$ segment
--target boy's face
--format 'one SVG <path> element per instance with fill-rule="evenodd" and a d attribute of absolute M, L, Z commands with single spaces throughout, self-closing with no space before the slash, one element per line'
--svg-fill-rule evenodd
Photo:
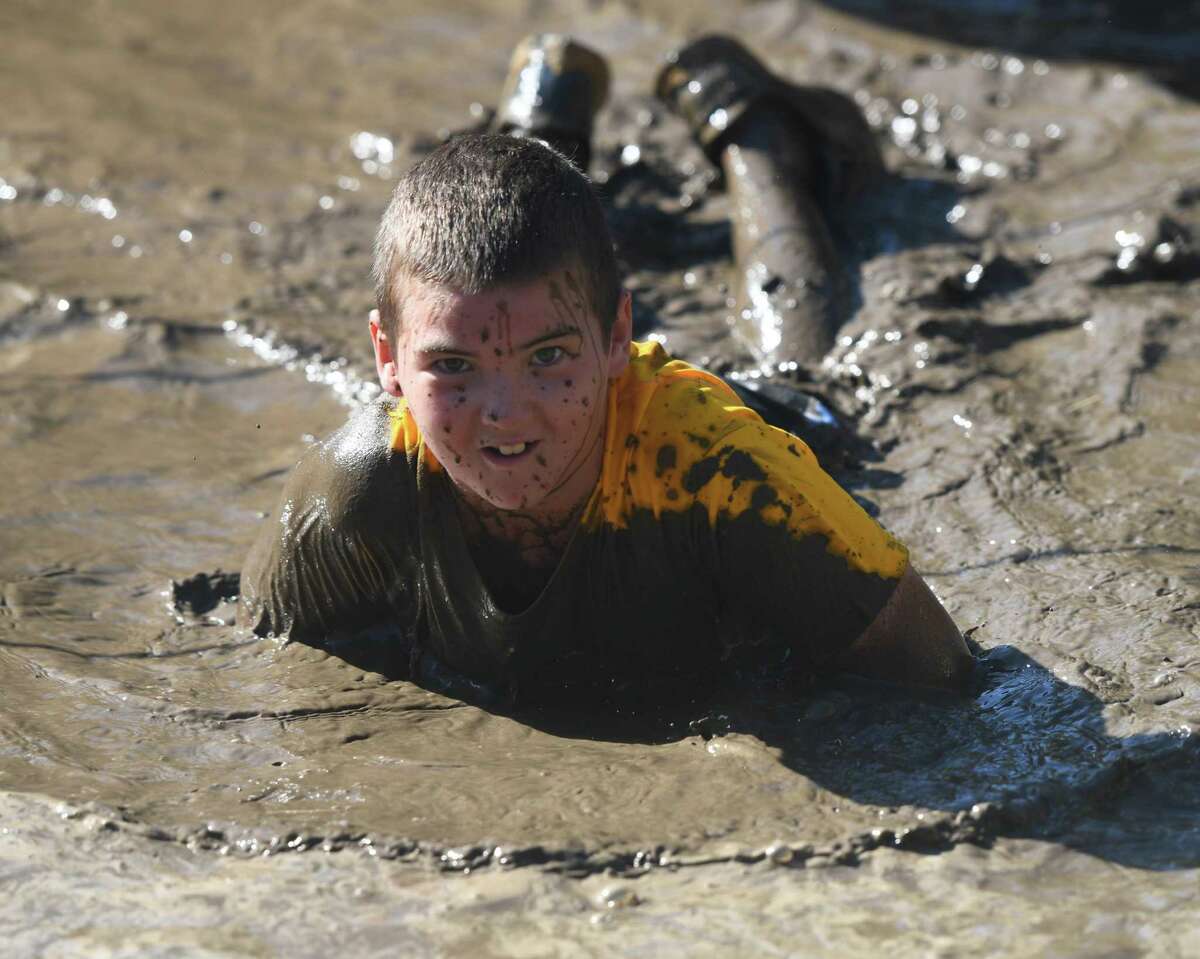
<path fill-rule="evenodd" d="M 460 491 L 498 508 L 546 515 L 573 507 L 590 494 L 601 468 L 608 382 L 622 373 L 627 365 L 631 326 L 629 295 L 624 294 L 610 335 L 606 337 L 587 304 L 575 269 L 558 269 L 538 279 L 467 296 L 411 280 L 404 286 L 404 315 L 397 343 L 391 342 L 372 313 L 371 331 L 380 383 L 387 392 L 404 397 L 426 443 Z"/>

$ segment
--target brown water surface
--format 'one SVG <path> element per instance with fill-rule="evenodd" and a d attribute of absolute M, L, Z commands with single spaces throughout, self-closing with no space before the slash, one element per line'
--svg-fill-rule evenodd
<path fill-rule="evenodd" d="M 1197 951 L 1195 883 L 1200 867 L 1200 653 L 1200 109 L 1137 68 L 957 47 L 794 2 L 730 4 L 719 13 L 663 3 L 351 3 L 96 3 L 9 3 L 0 8 L 0 83 L 7 111 L 0 137 L 0 878 L 0 927 L 15 956 L 395 954 L 528 955 L 626 954 L 1187 955 Z M 364 658 L 259 640 L 231 623 L 235 573 L 290 464 L 372 392 L 365 333 L 370 240 L 393 178 L 447 129 L 477 123 L 499 89 L 510 48 L 526 31 L 569 27 L 611 58 L 616 86 L 598 127 L 593 173 L 604 186 L 642 333 L 802 408 L 798 386 L 819 395 L 845 427 L 805 425 L 832 470 L 911 546 L 918 567 L 981 650 L 979 688 L 956 702 L 847 680 L 801 694 L 758 689 L 696 710 L 650 716 L 494 715 L 373 672 Z M 855 96 L 884 146 L 892 177 L 835 225 L 855 278 L 858 309 L 824 363 L 755 372 L 728 335 L 729 207 L 702 155 L 648 93 L 660 54 L 697 29 L 732 29 L 787 77 L 829 83 Z"/>

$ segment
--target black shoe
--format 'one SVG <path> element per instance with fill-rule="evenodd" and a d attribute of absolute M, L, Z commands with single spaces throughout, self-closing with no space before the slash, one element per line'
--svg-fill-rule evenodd
<path fill-rule="evenodd" d="M 830 199 L 840 199 L 876 181 L 883 172 L 882 157 L 873 134 L 851 98 L 828 88 L 795 86 L 776 77 L 751 52 L 730 36 L 706 35 L 671 53 L 656 79 L 656 95 L 688 123 L 694 136 L 715 164 L 720 165 L 720 154 L 740 123 L 758 104 L 767 102 L 783 107 L 810 136 L 813 148 L 822 161 L 826 191 Z"/>
<path fill-rule="evenodd" d="M 600 54 L 561 34 L 534 34 L 525 38 L 515 49 L 494 121 L 496 132 L 542 140 L 569 158 L 582 170 L 586 170 L 590 160 L 590 142 L 594 117 L 606 99 L 609 85 L 609 71 L 605 60 Z"/>

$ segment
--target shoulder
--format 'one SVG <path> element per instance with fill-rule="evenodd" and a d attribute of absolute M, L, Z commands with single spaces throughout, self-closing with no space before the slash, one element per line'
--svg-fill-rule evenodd
<path fill-rule="evenodd" d="M 410 552 L 411 474 L 405 455 L 392 453 L 393 409 L 382 401 L 357 410 L 339 430 L 309 448 L 287 480 L 275 510 L 262 527 L 242 569 L 241 620 L 261 634 L 296 631 L 298 636 L 320 635 L 337 628 L 366 623 L 405 588 L 403 569 Z"/>
<path fill-rule="evenodd" d="M 682 475 L 708 450 L 756 415 L 741 405 L 730 387 L 716 376 L 670 356 L 656 343 L 633 343 L 629 367 L 610 389 L 606 421 L 605 450 L 600 486 L 604 519 L 621 526 L 628 512 L 648 507 L 657 511 L 680 499 Z"/>
<path fill-rule="evenodd" d="M 632 512 L 650 508 L 657 516 L 662 510 L 678 511 L 688 508 L 721 470 L 721 451 L 748 426 L 761 422 L 755 413 L 743 406 L 731 387 L 714 374 L 671 357 L 656 343 L 633 343 L 629 368 L 610 390 L 601 491 L 605 518 L 611 523 L 622 526 Z"/>
<path fill-rule="evenodd" d="M 908 565 L 907 549 L 872 518 L 821 466 L 817 457 L 801 439 L 756 419 L 739 429 L 692 468 L 700 474 L 694 482 L 708 484 L 698 494 L 708 503 L 724 511 L 726 519 L 788 532 L 792 541 L 804 541 L 816 537 L 828 554 L 838 557 L 855 570 L 895 581 Z"/>
<path fill-rule="evenodd" d="M 393 426 L 397 408 L 396 404 L 389 400 L 377 400 L 354 410 L 343 425 L 333 433 L 316 443 L 306 456 L 313 456 L 342 464 L 347 468 L 382 459 L 391 449 Z"/>
<path fill-rule="evenodd" d="M 670 356 L 657 342 L 634 342 L 631 346 L 631 357 L 627 370 L 616 383 L 613 393 L 615 411 L 619 420 L 630 428 L 646 427 L 671 418 L 707 423 L 714 418 L 756 418 L 753 412 L 743 407 L 733 389 L 719 377 L 701 368 Z"/>
<path fill-rule="evenodd" d="M 396 484 L 397 477 L 407 472 L 404 454 L 393 451 L 396 411 L 395 403 L 380 400 L 354 411 L 342 427 L 306 450 L 288 482 L 284 501 L 305 510 L 317 510 L 324 514 L 324 519 L 333 523 L 378 507 L 381 502 L 402 495 L 403 484 Z M 392 490 L 393 497 L 382 497 L 384 488 Z"/>
<path fill-rule="evenodd" d="M 615 388 L 601 497 L 605 518 L 614 525 L 625 526 L 635 512 L 662 514 L 692 511 L 705 517 L 710 527 L 761 526 L 788 534 L 792 540 L 823 537 L 827 549 L 858 569 L 891 578 L 898 577 L 907 564 L 907 551 L 889 535 L 822 469 L 816 456 L 801 439 L 769 425 L 743 405 L 730 386 L 713 374 L 668 357 L 658 345 L 636 345 L 629 372 Z"/>

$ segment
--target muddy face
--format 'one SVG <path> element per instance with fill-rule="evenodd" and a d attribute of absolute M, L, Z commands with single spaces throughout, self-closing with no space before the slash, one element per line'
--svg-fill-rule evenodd
<path fill-rule="evenodd" d="M 571 510 L 590 493 L 599 474 L 607 385 L 628 360 L 620 351 L 627 339 L 606 337 L 583 299 L 577 280 L 569 269 L 540 280 L 467 296 L 414 283 L 408 293 L 399 344 L 397 385 L 432 452 L 461 491 L 493 507 L 536 515 Z"/>

